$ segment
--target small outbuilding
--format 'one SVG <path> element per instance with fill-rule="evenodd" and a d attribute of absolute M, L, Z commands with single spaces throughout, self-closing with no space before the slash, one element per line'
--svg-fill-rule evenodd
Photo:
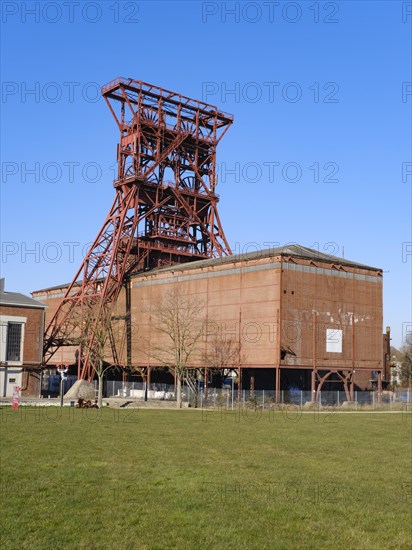
<path fill-rule="evenodd" d="M 5 278 L 0 281 L 0 329 L 1 333 L 0 342 L 0 397 L 12 397 L 14 387 L 19 387 L 22 394 L 39 395 L 41 382 L 41 373 L 44 326 L 46 305 L 21 293 L 5 291 Z"/>

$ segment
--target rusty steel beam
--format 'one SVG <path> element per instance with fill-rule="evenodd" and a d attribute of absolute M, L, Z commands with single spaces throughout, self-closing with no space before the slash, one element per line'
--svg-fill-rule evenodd
<path fill-rule="evenodd" d="M 107 323 L 126 277 L 131 273 L 189 261 L 230 255 L 231 251 L 223 231 L 217 209 L 218 197 L 216 193 L 216 146 L 233 122 L 233 117 L 214 106 L 137 80 L 118 78 L 102 87 L 102 94 L 119 128 L 120 136 L 117 151 L 118 171 L 114 186 L 116 194 L 114 202 L 104 223 L 46 330 L 44 349 L 44 365 L 48 362 L 61 345 L 75 345 L 84 340 L 82 321 L 92 307 L 97 313 L 94 330 L 89 330 L 87 345 L 79 354 L 79 378 L 91 379 L 94 373 L 91 363 L 98 323 Z"/>

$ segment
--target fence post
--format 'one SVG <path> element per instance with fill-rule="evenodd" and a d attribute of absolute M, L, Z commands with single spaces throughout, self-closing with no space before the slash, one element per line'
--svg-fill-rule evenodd
<path fill-rule="evenodd" d="M 375 393 L 373 390 L 372 395 L 372 400 L 373 410 L 375 410 Z"/>
<path fill-rule="evenodd" d="M 355 390 L 355 396 L 356 410 L 358 407 L 358 401 L 357 394 L 357 390 Z"/>

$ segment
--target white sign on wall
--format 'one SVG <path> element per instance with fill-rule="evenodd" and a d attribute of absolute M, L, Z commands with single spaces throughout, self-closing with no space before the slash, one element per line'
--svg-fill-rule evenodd
<path fill-rule="evenodd" d="M 338 329 L 326 329 L 326 352 L 338 353 L 342 353 L 342 330 Z"/>

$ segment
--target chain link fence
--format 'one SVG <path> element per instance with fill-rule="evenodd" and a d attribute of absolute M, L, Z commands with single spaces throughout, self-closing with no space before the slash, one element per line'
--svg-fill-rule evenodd
<path fill-rule="evenodd" d="M 297 390 L 280 390 L 279 399 L 276 404 L 276 392 L 272 390 L 239 390 L 231 388 L 200 388 L 196 391 L 184 384 L 182 390 L 182 401 L 194 407 L 207 408 L 223 408 L 231 410 L 240 405 L 246 408 L 269 409 L 276 405 L 297 405 L 303 407 L 309 407 L 312 402 L 312 392 Z M 377 390 L 373 391 L 354 391 L 353 401 L 349 401 L 345 391 L 320 391 L 316 399 L 317 406 L 342 408 L 400 410 L 408 406 L 412 409 L 412 389 L 400 389 L 395 391 L 384 391 L 379 395 Z M 176 397 L 174 385 L 160 384 L 147 384 L 137 382 L 105 381 L 105 397 L 135 400 L 151 400 L 174 401 Z M 97 381 L 94 382 L 97 391 Z"/>

